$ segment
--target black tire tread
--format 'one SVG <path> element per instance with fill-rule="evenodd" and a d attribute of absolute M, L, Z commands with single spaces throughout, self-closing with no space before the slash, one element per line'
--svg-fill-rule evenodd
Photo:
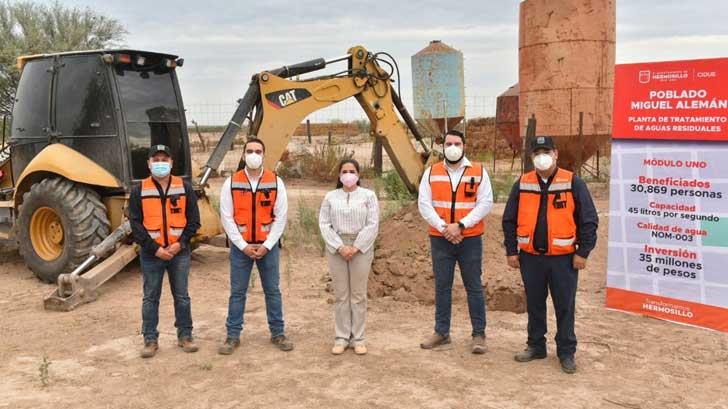
<path fill-rule="evenodd" d="M 30 190 L 23 195 L 23 203 L 19 208 L 19 215 L 23 215 L 26 204 L 38 200 L 51 204 L 56 204 L 54 208 L 58 211 L 64 213 L 71 222 L 70 226 L 63 226 L 66 230 L 66 241 L 71 241 L 70 246 L 65 246 L 63 251 L 70 251 L 70 255 L 56 275 L 45 271 L 37 271 L 32 267 L 39 262 L 44 263 L 36 254 L 31 244 L 28 230 L 30 226 L 18 226 L 19 249 L 26 262 L 40 279 L 49 282 L 55 282 L 58 274 L 70 273 L 85 260 L 93 247 L 104 239 L 110 232 L 110 223 L 107 216 L 106 209 L 98 194 L 90 188 L 63 178 L 54 177 L 45 179 L 31 186 Z"/>

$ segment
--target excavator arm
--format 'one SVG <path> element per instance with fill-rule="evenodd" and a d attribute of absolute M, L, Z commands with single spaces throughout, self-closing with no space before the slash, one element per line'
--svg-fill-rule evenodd
<path fill-rule="evenodd" d="M 381 137 L 385 148 L 395 168 L 410 191 L 415 193 L 429 155 L 434 156 L 423 142 L 414 122 L 391 85 L 391 74 L 379 65 L 377 57 L 359 45 L 350 49 L 346 56 L 329 61 L 318 59 L 295 65 L 262 72 L 253 76 L 249 89 L 240 101 L 237 109 L 208 161 L 200 183 L 204 185 L 212 170 L 218 168 L 244 121 L 248 119 L 251 132 L 266 143 L 265 167 L 274 168 L 286 149 L 296 127 L 311 113 L 352 97 L 356 98 L 366 114 L 371 124 L 370 135 Z M 290 80 L 289 77 L 321 69 L 328 64 L 344 60 L 348 61 L 348 69 L 342 73 L 306 80 Z M 412 144 L 408 131 L 419 141 L 423 151 L 419 153 Z"/>
<path fill-rule="evenodd" d="M 358 45 L 350 49 L 346 56 L 328 61 L 318 59 L 262 72 L 253 76 L 250 85 L 207 163 L 197 188 L 203 226 L 194 239 L 208 238 L 220 231 L 219 222 L 205 193 L 204 188 L 211 172 L 219 167 L 225 155 L 230 149 L 244 122 L 248 120 L 250 132 L 266 143 L 265 167 L 274 168 L 284 152 L 296 127 L 311 113 L 351 97 L 356 98 L 370 120 L 371 126 L 370 135 L 382 137 L 383 145 L 406 186 L 413 193 L 417 191 L 418 183 L 426 164 L 439 158 L 436 153 L 430 152 L 419 134 L 414 122 L 391 85 L 390 75 L 378 63 L 377 54 L 371 54 Z M 97 297 L 97 289 L 136 257 L 136 247 L 130 244 L 119 244 L 131 233 L 128 221 L 120 226 L 92 250 L 88 258 L 71 273 L 59 275 L 58 288 L 44 298 L 45 309 L 68 311 Z M 328 63 L 348 61 L 348 69 L 340 73 L 307 80 L 292 80 L 288 78 L 325 68 Z M 419 141 L 423 152 L 418 152 L 412 144 L 408 131 Z M 86 271 L 89 267 L 101 260 L 99 264 Z"/>

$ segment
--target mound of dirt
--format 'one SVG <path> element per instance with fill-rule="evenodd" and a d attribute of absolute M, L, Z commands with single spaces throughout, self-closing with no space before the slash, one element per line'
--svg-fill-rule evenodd
<path fill-rule="evenodd" d="M 467 120 L 467 127 L 465 132 L 467 136 L 468 144 L 468 150 L 471 155 L 477 153 L 487 153 L 491 154 L 495 151 L 498 158 L 504 158 L 511 159 L 513 152 L 508 140 L 500 135 L 496 136 L 497 131 L 495 118 L 490 117 L 486 118 L 475 118 Z"/>
<path fill-rule="evenodd" d="M 412 302 L 434 303 L 434 285 L 429 238 L 427 233 L 428 225 L 419 214 L 416 203 L 403 208 L 381 225 L 377 247 L 368 286 L 369 297 L 378 297 L 391 296 L 397 301 Z M 525 296 L 519 272 L 508 267 L 505 262 L 505 252 L 502 245 L 501 216 L 496 210 L 486 217 L 486 233 L 484 234 L 483 279 L 487 302 L 489 310 L 509 311 L 520 313 L 525 312 Z M 466 298 L 458 268 L 456 270 L 456 279 L 453 288 L 453 302 L 465 302 Z"/>

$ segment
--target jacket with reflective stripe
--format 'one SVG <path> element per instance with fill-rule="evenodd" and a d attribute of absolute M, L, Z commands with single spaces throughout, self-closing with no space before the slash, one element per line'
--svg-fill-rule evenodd
<path fill-rule="evenodd" d="M 561 255 L 574 253 L 576 238 L 575 203 L 572 191 L 573 172 L 558 168 L 548 188 L 548 193 L 546 214 L 547 230 L 547 250 L 546 255 Z M 520 180 L 517 225 L 517 239 L 519 249 L 532 254 L 542 254 L 534 248 L 534 235 L 538 219 L 541 196 L 541 188 L 538 180 L 539 176 L 534 170 L 523 175 Z"/>
<path fill-rule="evenodd" d="M 151 177 L 144 179 L 141 185 L 141 195 L 143 219 L 143 225 L 152 239 L 161 246 L 165 247 L 178 241 L 187 224 L 186 213 L 186 204 L 187 198 L 182 178 L 175 176 L 171 176 L 170 183 L 164 197 L 160 197 L 159 191 Z"/>
<path fill-rule="evenodd" d="M 249 243 L 260 244 L 266 240 L 274 218 L 274 208 L 277 196 L 277 175 L 273 172 L 264 169 L 254 193 L 251 184 L 244 169 L 237 172 L 232 176 L 231 189 L 234 213 L 233 217 L 244 240 Z"/>
<path fill-rule="evenodd" d="M 439 216 L 448 224 L 458 222 L 470 213 L 477 203 L 477 192 L 483 177 L 483 168 L 481 164 L 474 162 L 464 170 L 460 180 L 457 185 L 457 189 L 453 192 L 450 176 L 443 161 L 432 165 L 429 180 L 432 192 L 432 204 Z M 482 219 L 475 225 L 463 230 L 463 237 L 470 237 L 482 235 L 486 224 Z M 433 236 L 443 236 L 438 230 L 431 226 L 428 233 Z"/>

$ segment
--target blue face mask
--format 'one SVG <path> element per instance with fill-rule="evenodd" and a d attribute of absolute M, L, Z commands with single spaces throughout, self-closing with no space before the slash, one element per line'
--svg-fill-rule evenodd
<path fill-rule="evenodd" d="M 169 175 L 171 170 L 171 164 L 168 162 L 151 162 L 151 174 L 158 178 L 163 178 Z"/>

